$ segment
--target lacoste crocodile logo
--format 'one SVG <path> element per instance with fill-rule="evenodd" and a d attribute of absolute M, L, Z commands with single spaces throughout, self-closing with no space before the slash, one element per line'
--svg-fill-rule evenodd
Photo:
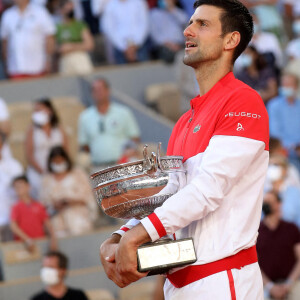
<path fill-rule="evenodd" d="M 193 131 L 193 133 L 195 133 L 199 131 L 201 127 L 202 126 L 198 124 L 198 126 L 197 124 Z"/>

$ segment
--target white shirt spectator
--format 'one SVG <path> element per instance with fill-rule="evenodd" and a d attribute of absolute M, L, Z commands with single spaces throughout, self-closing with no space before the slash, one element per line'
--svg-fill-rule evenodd
<path fill-rule="evenodd" d="M 188 17 L 186 13 L 182 10 L 178 8 L 175 8 L 170 11 L 166 9 L 154 8 L 150 11 L 150 35 L 155 44 L 159 45 L 163 45 L 164 43 L 169 42 L 180 44 L 184 44 L 183 27 L 188 23 Z"/>
<path fill-rule="evenodd" d="M 288 57 L 292 57 L 294 59 L 300 59 L 300 37 L 289 42 L 286 48 L 286 53 Z"/>
<path fill-rule="evenodd" d="M 8 45 L 7 52 L 7 61 L 8 73 L 11 75 L 26 74 L 33 75 L 42 73 L 45 69 L 46 63 L 46 54 L 45 41 L 46 37 L 55 34 L 55 26 L 50 15 L 45 8 L 40 5 L 29 3 L 24 12 L 22 14 L 18 7 L 14 6 L 8 9 L 3 13 L 1 25 L 1 40 L 7 40 Z"/>
<path fill-rule="evenodd" d="M 139 46 L 143 45 L 146 40 L 149 30 L 149 11 L 145 0 L 110 0 L 106 6 L 103 13 L 102 24 L 103 31 L 106 36 L 111 42 L 114 47 L 120 51 L 124 51 L 132 44 Z"/>
<path fill-rule="evenodd" d="M 283 53 L 278 39 L 275 34 L 267 32 L 258 32 L 254 37 L 250 43 L 252 45 L 256 48 L 258 52 L 264 54 L 262 53 L 272 52 L 274 55 L 276 60 L 276 64 L 279 68 L 283 66 Z"/>
<path fill-rule="evenodd" d="M 12 189 L 12 180 L 16 177 L 22 175 L 23 169 L 20 163 L 11 157 L 9 158 L 4 158 L 0 159 L 0 226 L 7 225 L 9 223 L 10 213 L 10 209 L 15 199 L 13 190 Z"/>
<path fill-rule="evenodd" d="M 96 17 L 100 16 L 103 12 L 105 8 L 106 4 L 111 0 L 91 0 L 91 9 L 94 16 Z"/>
<path fill-rule="evenodd" d="M 1 123 L 1 122 L 5 122 L 9 121 L 10 117 L 8 109 L 6 104 L 4 100 L 0 98 L 0 125 Z M 11 157 L 11 152 L 9 147 L 7 143 L 6 143 L 3 145 L 2 152 L 3 157 Z M 0 128 L 1 130 L 1 125 Z"/>

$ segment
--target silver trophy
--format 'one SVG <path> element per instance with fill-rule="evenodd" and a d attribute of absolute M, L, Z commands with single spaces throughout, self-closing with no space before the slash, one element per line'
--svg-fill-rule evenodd
<path fill-rule="evenodd" d="M 158 143 L 157 153 L 152 152 L 151 157 L 148 156 L 147 145 L 145 145 L 143 153 L 144 159 L 114 166 L 104 169 L 91 175 L 92 183 L 98 204 L 108 216 L 123 219 L 130 219 L 132 218 L 141 219 L 152 213 L 155 209 L 163 204 L 172 194 L 163 192 L 168 183 L 171 174 L 177 172 L 185 172 L 181 156 L 165 156 L 161 157 L 160 153 L 161 143 Z M 195 262 L 196 258 L 193 241 L 191 238 L 177 240 L 173 240 L 166 236 L 155 242 L 142 245 L 138 248 L 137 254 L 138 262 L 138 271 L 143 272 L 149 272 L 149 275 L 160 274 L 164 273 L 171 268 L 177 267 Z"/>

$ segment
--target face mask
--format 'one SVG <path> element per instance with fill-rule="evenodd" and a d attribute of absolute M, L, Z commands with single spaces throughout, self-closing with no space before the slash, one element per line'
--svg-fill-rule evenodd
<path fill-rule="evenodd" d="M 263 203 L 262 210 L 265 216 L 271 215 L 273 212 L 271 207 L 269 203 Z"/>
<path fill-rule="evenodd" d="M 49 121 L 49 116 L 46 112 L 42 111 L 37 111 L 32 114 L 32 120 L 35 125 L 41 126 L 46 125 Z"/>
<path fill-rule="evenodd" d="M 246 54 L 242 54 L 240 57 L 240 61 L 239 59 L 241 65 L 243 66 L 241 67 L 245 67 L 245 68 L 250 66 L 252 63 L 252 57 L 250 55 Z"/>
<path fill-rule="evenodd" d="M 74 17 L 74 10 L 69 11 L 66 15 L 68 17 L 66 18 L 73 19 Z"/>
<path fill-rule="evenodd" d="M 294 34 L 298 36 L 299 34 L 300 36 L 300 21 L 295 21 L 292 26 L 292 27 Z"/>
<path fill-rule="evenodd" d="M 281 179 L 282 175 L 282 168 L 279 166 L 274 165 L 270 165 L 268 168 L 267 173 L 267 179 L 272 182 L 277 181 L 280 179 Z"/>
<path fill-rule="evenodd" d="M 281 87 L 280 89 L 280 93 L 283 97 L 288 98 L 295 96 L 295 90 L 293 88 L 287 87 Z"/>
<path fill-rule="evenodd" d="M 67 162 L 63 162 L 58 164 L 56 163 L 51 163 L 51 169 L 52 169 L 54 173 L 62 173 L 66 171 L 67 171 L 68 167 L 68 166 Z"/>
<path fill-rule="evenodd" d="M 58 284 L 59 282 L 58 270 L 54 268 L 44 267 L 43 267 L 40 272 L 40 277 L 42 281 L 44 284 L 49 286 Z"/>

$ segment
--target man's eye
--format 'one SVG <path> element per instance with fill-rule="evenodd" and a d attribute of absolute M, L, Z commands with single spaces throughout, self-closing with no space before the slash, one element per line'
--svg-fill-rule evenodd
<path fill-rule="evenodd" d="M 204 22 L 200 22 L 200 26 L 206 26 L 208 25 Z"/>

